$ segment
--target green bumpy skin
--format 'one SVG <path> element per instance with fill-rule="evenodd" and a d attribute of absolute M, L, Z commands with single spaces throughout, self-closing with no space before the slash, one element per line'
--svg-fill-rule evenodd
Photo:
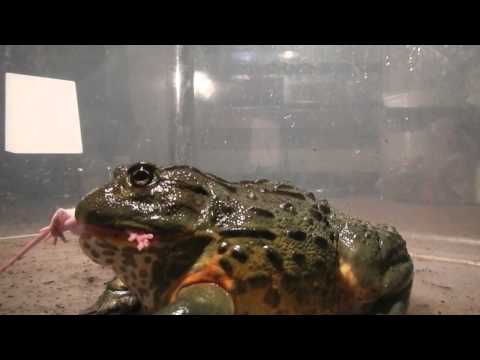
<path fill-rule="evenodd" d="M 378 226 L 347 216 L 331 207 L 327 200 L 317 200 L 313 194 L 286 183 L 277 183 L 266 180 L 231 182 L 189 166 L 158 167 L 147 163 L 139 163 L 128 167 L 118 166 L 111 182 L 91 192 L 81 200 L 76 209 L 76 219 L 83 223 L 120 232 L 126 230 L 155 234 L 155 238 L 149 247 L 139 252 L 124 236 L 100 232 L 83 236 L 80 240 L 82 248 L 91 259 L 101 264 L 112 266 L 119 279 L 138 300 L 144 313 L 172 313 L 301 314 L 374 313 L 403 313 L 407 311 L 413 277 L 413 265 L 404 240 L 392 226 Z M 107 290 L 97 308 L 115 308 L 115 300 Z"/>

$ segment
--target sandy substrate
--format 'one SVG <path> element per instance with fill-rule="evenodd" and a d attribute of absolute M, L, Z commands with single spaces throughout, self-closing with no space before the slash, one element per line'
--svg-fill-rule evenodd
<path fill-rule="evenodd" d="M 480 213 L 480 209 L 473 208 L 468 211 L 463 208 L 454 209 L 450 208 L 441 209 L 397 204 L 369 199 L 333 199 L 332 204 L 350 213 L 375 222 L 388 222 L 394 224 L 403 233 L 407 241 L 409 250 L 414 255 L 415 271 L 415 278 L 409 314 L 480 314 L 480 265 L 480 244 L 480 227 L 477 223 Z M 94 303 L 103 290 L 105 282 L 113 278 L 113 272 L 90 261 L 81 251 L 75 237 L 68 237 L 69 243 L 60 243 L 55 247 L 49 244 L 43 244 L 39 246 L 5 273 L 0 274 L 0 314 L 75 314 Z M 0 263 L 18 251 L 28 239 L 0 240 Z M 16 232 L 9 228 L 0 227 L 0 236 L 35 232 L 42 224 L 36 224 Z M 468 237 L 467 241 L 459 236 Z"/>

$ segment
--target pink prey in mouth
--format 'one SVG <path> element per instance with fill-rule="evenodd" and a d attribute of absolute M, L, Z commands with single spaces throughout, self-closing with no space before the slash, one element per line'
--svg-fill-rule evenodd
<path fill-rule="evenodd" d="M 148 233 L 142 233 L 134 232 L 130 230 L 127 230 L 128 235 L 129 233 L 128 241 L 133 242 L 137 241 L 137 249 L 140 251 L 145 248 L 149 247 L 151 242 L 154 238 L 154 234 Z"/>
<path fill-rule="evenodd" d="M 5 271 L 9 268 L 37 245 L 45 240 L 53 239 L 53 245 L 56 245 L 59 238 L 64 242 L 66 242 L 64 232 L 69 231 L 76 235 L 81 235 L 86 232 L 98 230 L 99 227 L 92 225 L 86 225 L 79 222 L 75 219 L 75 208 L 67 209 L 59 208 L 54 214 L 51 219 L 50 224 L 39 231 L 38 236 L 28 242 L 19 252 L 4 263 L 0 268 L 0 273 Z M 129 242 L 137 242 L 136 248 L 140 251 L 149 247 L 154 238 L 154 234 L 146 233 L 142 231 L 126 230 Z M 99 230 L 104 231 L 104 229 Z"/>

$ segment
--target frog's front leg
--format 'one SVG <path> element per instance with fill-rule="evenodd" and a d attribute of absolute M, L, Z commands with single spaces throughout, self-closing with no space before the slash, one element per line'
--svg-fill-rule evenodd
<path fill-rule="evenodd" d="M 106 288 L 95 304 L 81 312 L 80 315 L 101 315 L 130 314 L 139 312 L 141 307 L 139 299 L 135 296 L 119 278 L 115 278 L 107 283 Z"/>
<path fill-rule="evenodd" d="M 221 287 L 212 283 L 202 283 L 188 286 L 179 291 L 175 301 L 160 310 L 155 314 L 162 315 L 231 315 L 235 313 L 233 300 L 230 294 Z"/>

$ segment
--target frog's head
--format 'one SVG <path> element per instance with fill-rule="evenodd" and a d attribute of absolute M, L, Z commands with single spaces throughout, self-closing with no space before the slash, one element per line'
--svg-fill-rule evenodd
<path fill-rule="evenodd" d="M 138 163 L 129 167 L 119 166 L 114 171 L 112 181 L 105 185 L 92 191 L 83 198 L 76 207 L 75 218 L 86 230 L 79 240 L 83 249 L 92 260 L 104 265 L 111 265 L 117 274 L 140 296 L 144 297 L 143 303 L 157 303 L 167 288 L 191 266 L 201 254 L 204 248 L 212 239 L 196 230 L 196 225 L 204 210 L 208 205 L 210 194 L 198 181 L 198 176 L 185 170 L 182 177 L 170 168 L 160 168 L 148 163 Z"/>
<path fill-rule="evenodd" d="M 79 203 L 76 208 L 75 217 L 80 223 L 106 229 L 121 231 L 128 230 L 143 232 L 165 237 L 189 233 L 209 199 L 209 193 L 202 187 L 194 183 L 175 178 L 169 172 L 148 163 L 140 162 L 129 167 L 119 166 L 114 170 L 112 181 L 104 186 L 96 189 L 87 194 Z"/>

